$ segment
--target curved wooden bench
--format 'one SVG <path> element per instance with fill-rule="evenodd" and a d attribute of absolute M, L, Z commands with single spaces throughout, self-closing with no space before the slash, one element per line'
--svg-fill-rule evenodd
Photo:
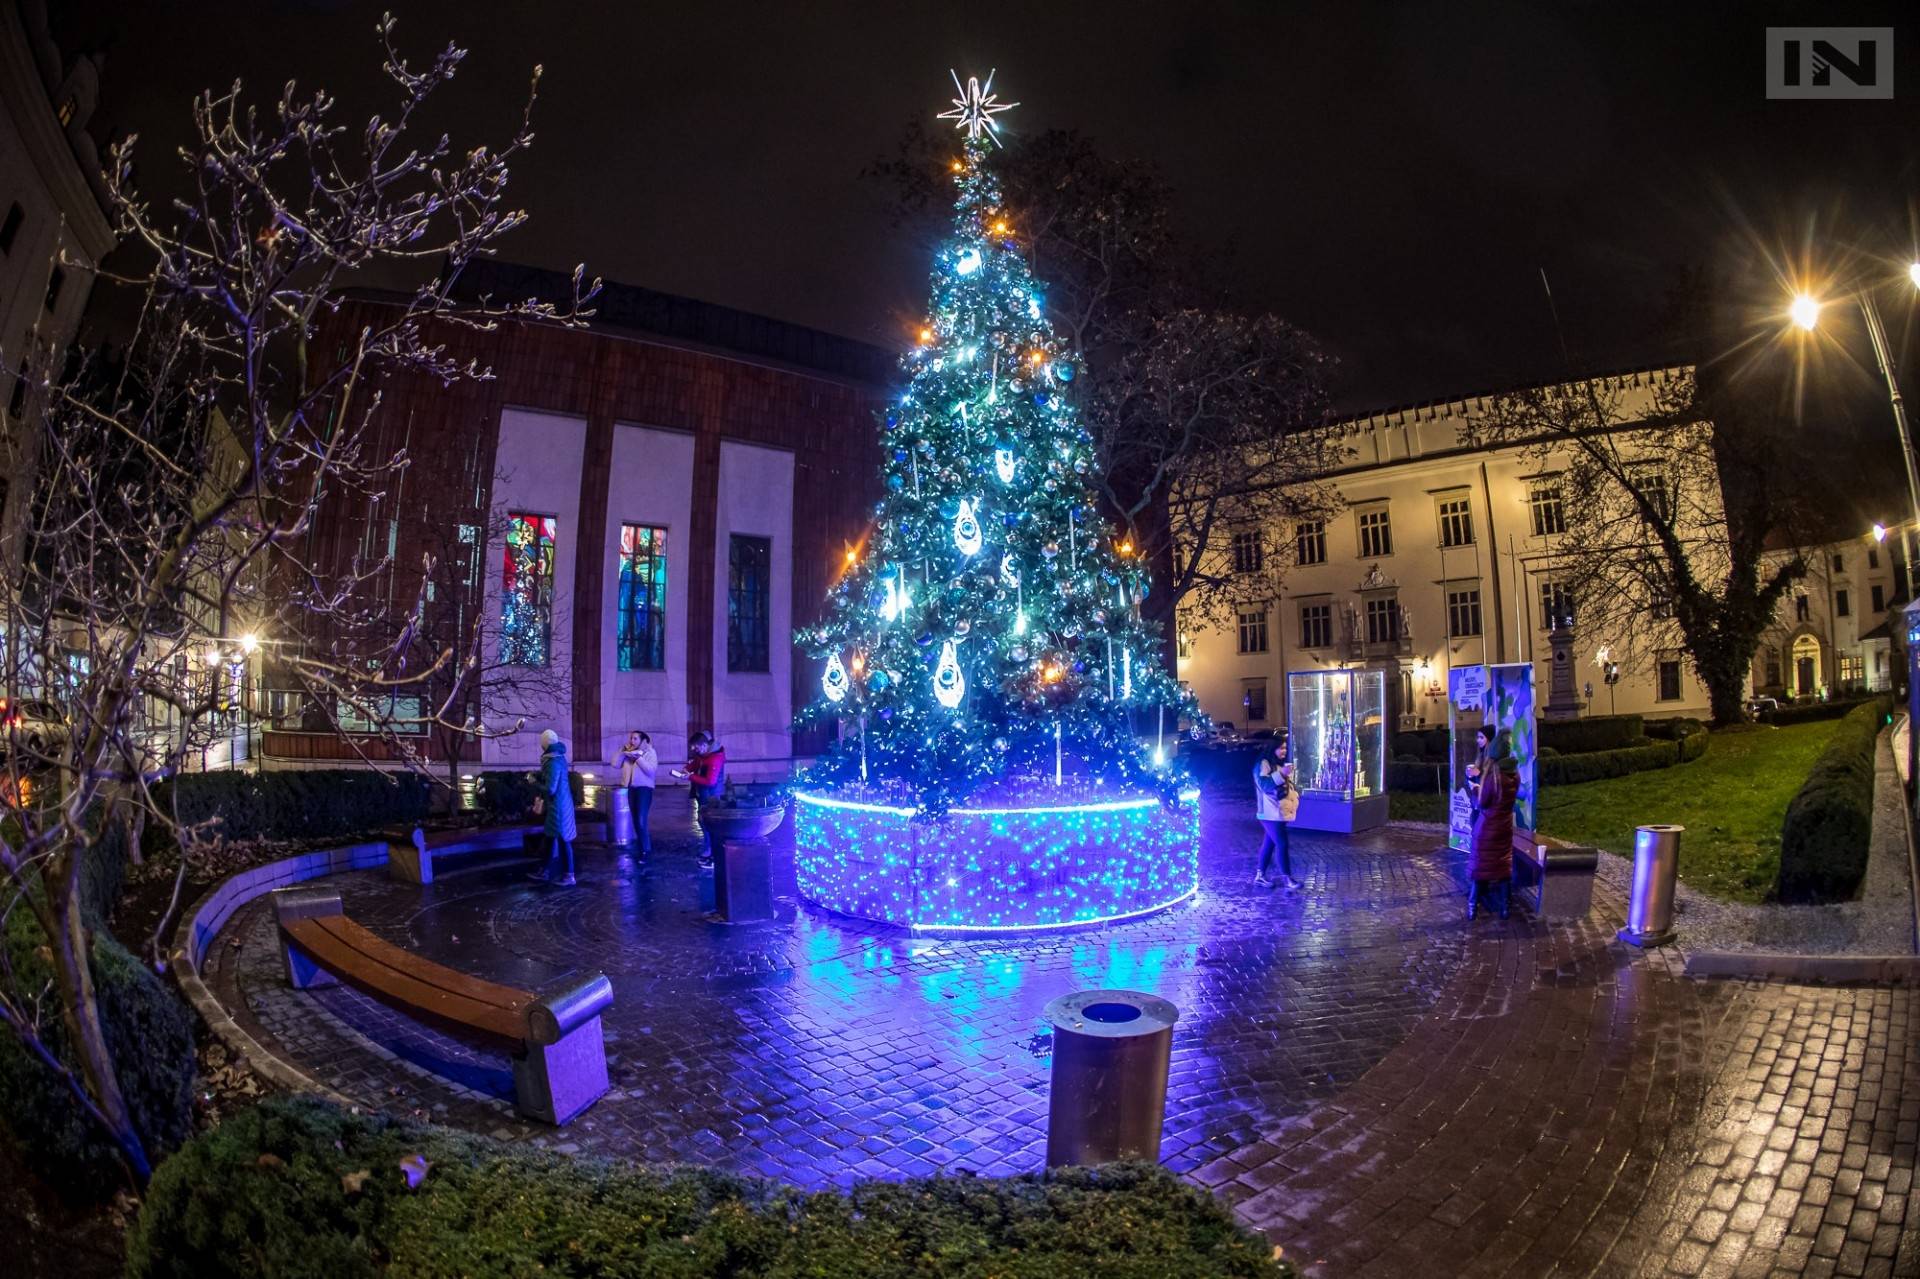
<path fill-rule="evenodd" d="M 547 850 L 538 825 L 513 825 L 480 829 L 454 829 L 428 832 L 418 827 L 387 832 L 389 873 L 393 878 L 422 885 L 433 883 L 436 864 L 477 854 L 519 851 L 530 857 L 544 856 Z"/>
<path fill-rule="evenodd" d="M 607 1091 L 608 1079 L 600 1015 L 612 1002 L 611 986 L 604 974 L 570 978 L 542 992 L 523 991 L 464 974 L 389 943 L 344 916 L 338 891 L 288 888 L 272 895 L 289 983 L 299 989 L 345 983 L 364 994 L 454 1036 L 507 1052 L 512 1057 L 517 1107 L 524 1116 L 563 1125 Z"/>

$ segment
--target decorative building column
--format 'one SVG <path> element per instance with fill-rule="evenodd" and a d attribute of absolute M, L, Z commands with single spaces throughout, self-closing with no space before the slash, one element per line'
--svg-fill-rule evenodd
<path fill-rule="evenodd" d="M 1575 636 L 1567 618 L 1557 618 L 1549 636 L 1550 652 L 1550 671 L 1549 696 L 1543 716 L 1551 721 L 1577 718 L 1581 711 L 1581 701 L 1575 675 L 1574 650 Z"/>

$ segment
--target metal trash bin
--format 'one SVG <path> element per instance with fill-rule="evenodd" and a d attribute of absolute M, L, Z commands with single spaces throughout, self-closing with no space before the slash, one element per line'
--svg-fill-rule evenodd
<path fill-rule="evenodd" d="M 635 830 L 631 805 L 631 797 L 626 787 L 616 785 L 607 788 L 608 804 L 607 841 L 610 846 L 621 848 L 631 847 L 635 842 Z"/>
<path fill-rule="evenodd" d="M 1050 1000 L 1044 1012 L 1054 1027 L 1046 1165 L 1089 1165 L 1130 1158 L 1158 1162 L 1170 1063 L 1171 1035 L 1179 1010 L 1168 1001 L 1142 992 L 1093 989 Z"/>
<path fill-rule="evenodd" d="M 1622 940 L 1637 946 L 1648 947 L 1663 945 L 1675 939 L 1673 921 L 1680 840 L 1685 828 L 1677 825 L 1648 825 L 1636 828 L 1633 878 L 1627 925 L 1618 934 Z"/>

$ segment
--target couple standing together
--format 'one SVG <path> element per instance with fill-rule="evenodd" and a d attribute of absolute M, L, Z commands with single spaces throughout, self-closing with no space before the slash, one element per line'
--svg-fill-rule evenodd
<path fill-rule="evenodd" d="M 542 762 L 535 811 L 544 817 L 543 832 L 550 841 L 550 853 L 547 863 L 529 878 L 563 887 L 575 884 L 573 842 L 578 833 L 566 747 L 552 729 L 541 734 Z M 647 733 L 633 729 L 619 753 L 619 783 L 629 797 L 639 857 L 651 854 L 650 817 L 659 760 Z M 673 770 L 672 776 L 689 781 L 695 800 L 703 804 L 723 793 L 725 782 L 725 750 L 704 730 L 690 738 L 687 768 Z M 713 848 L 710 834 L 700 863 L 703 868 L 712 866 Z"/>

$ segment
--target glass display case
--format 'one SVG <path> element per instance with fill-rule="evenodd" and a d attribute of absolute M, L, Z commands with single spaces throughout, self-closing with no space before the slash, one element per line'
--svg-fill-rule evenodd
<path fill-rule="evenodd" d="M 1385 672 L 1378 670 L 1342 670 L 1293 671 L 1288 678 L 1288 716 L 1290 752 L 1302 798 L 1294 825 L 1309 830 L 1350 833 L 1381 825 L 1388 817 L 1385 777 L 1387 718 Z"/>

